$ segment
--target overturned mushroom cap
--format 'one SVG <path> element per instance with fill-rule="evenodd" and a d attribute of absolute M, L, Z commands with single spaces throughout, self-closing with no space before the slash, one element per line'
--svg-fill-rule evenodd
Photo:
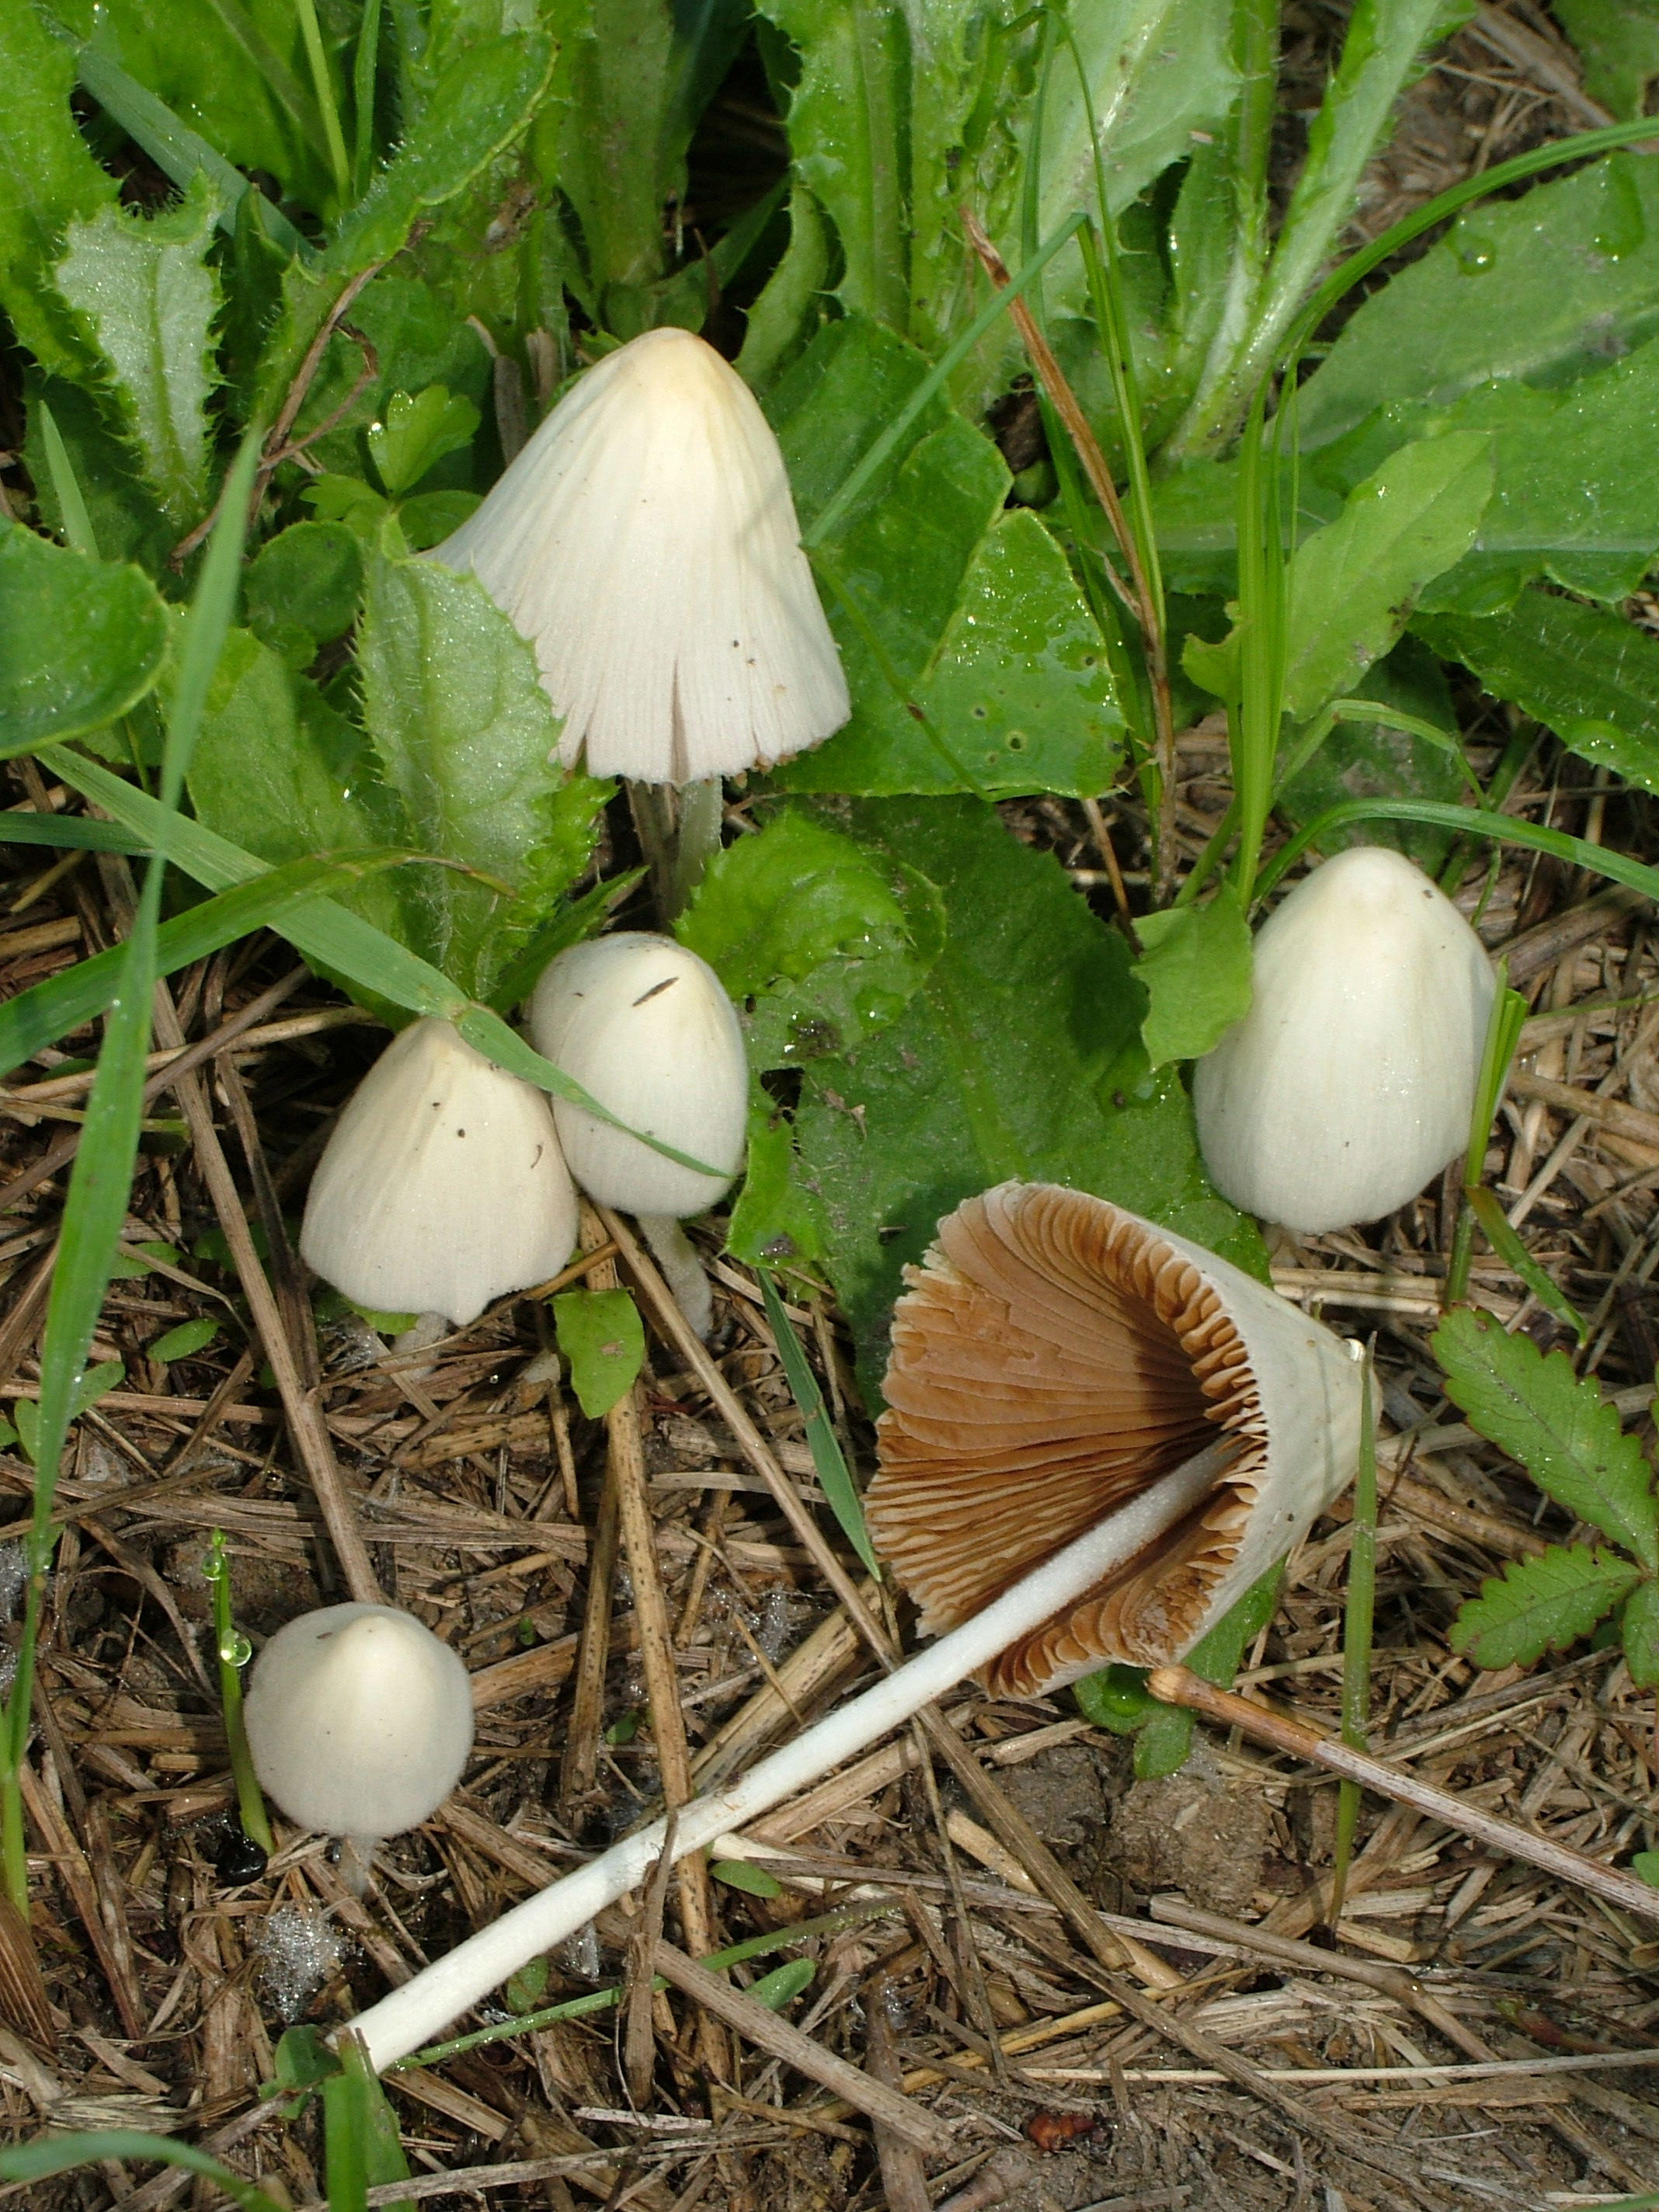
<path fill-rule="evenodd" d="M 1321 865 L 1288 895 L 1256 935 L 1253 1002 L 1250 1011 L 1196 1066 L 1193 1095 L 1200 1146 L 1213 1182 L 1236 1206 L 1308 1234 L 1373 1220 L 1407 1202 L 1465 1147 L 1495 980 L 1486 953 L 1463 916 L 1414 863 L 1389 848 L 1361 846 Z"/>
<path fill-rule="evenodd" d="M 310 1612 L 286 1623 L 262 1649 L 253 1668 L 244 1711 L 248 1742 L 260 1784 L 297 1825 L 327 1834 L 370 1839 L 398 1834 L 428 1819 L 453 1790 L 471 1748 L 474 1720 L 470 1678 L 459 1657 L 411 1614 L 391 1607 L 349 1603 Z"/>
<path fill-rule="evenodd" d="M 648 331 L 604 358 L 573 386 L 469 520 L 429 556 L 454 568 L 471 569 L 535 649 L 544 686 L 564 721 L 562 757 L 572 765 L 584 749 L 589 772 L 678 785 L 774 763 L 819 743 L 848 718 L 848 689 L 805 554 L 778 442 L 743 380 L 708 344 L 687 331 L 669 327 Z"/>
<path fill-rule="evenodd" d="M 747 1060 L 735 1009 L 711 966 L 674 940 L 648 933 L 621 932 L 588 941 L 559 955 L 542 975 L 531 1003 L 530 1026 L 537 1048 L 632 1129 L 644 1131 L 721 1172 L 701 1176 L 562 1098 L 553 1100 L 554 1119 L 570 1171 L 592 1199 L 637 1215 L 685 1218 L 704 1211 L 721 1195 L 742 1160 L 748 1091 Z"/>
<path fill-rule="evenodd" d="M 449 1022 L 428 1017 L 403 1030 L 364 1078 L 342 1114 L 312 1180 L 301 1230 L 301 1252 L 309 1266 L 349 1298 L 374 1310 L 441 1314 L 459 1327 L 476 1318 L 491 1299 L 553 1277 L 568 1259 L 576 1238 L 577 1205 L 544 1094 L 501 1069 L 467 1043 Z"/>
<path fill-rule="evenodd" d="M 897 1302 L 878 1437 L 880 1468 L 865 1501 L 872 1537 L 936 1633 L 960 1625 L 1052 1554 L 1223 1440 L 1237 1449 L 1200 1500 L 1077 1604 L 1008 1648 L 988 1671 L 992 1695 L 1038 1696 L 1114 1661 L 1152 1666 L 1180 1659 L 1297 1538 L 1353 1475 L 1358 1456 L 1361 1372 L 1345 1343 L 1218 1256 L 1103 1200 L 1057 1186 L 1011 1182 L 969 1200 L 939 1224 L 939 1239 Z"/>

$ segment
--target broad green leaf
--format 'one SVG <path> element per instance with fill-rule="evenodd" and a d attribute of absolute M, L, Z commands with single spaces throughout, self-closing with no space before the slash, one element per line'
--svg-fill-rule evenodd
<path fill-rule="evenodd" d="M 878 472 L 820 550 L 820 588 L 846 666 L 855 708 L 844 730 L 775 773 L 781 787 L 884 794 L 975 790 L 997 796 L 1048 790 L 1093 795 L 1108 787 L 1121 742 L 1122 721 L 1096 627 L 1060 550 L 1033 514 L 1003 510 L 1010 478 L 994 447 L 938 403 L 918 420 L 915 441 L 891 468 Z M 804 520 L 810 521 L 871 444 L 871 425 L 895 415 L 927 373 L 924 357 L 866 319 L 853 319 L 829 327 L 769 397 Z"/>
<path fill-rule="evenodd" d="M 816 1378 L 802 1351 L 771 1274 L 763 1267 L 758 1271 L 767 1314 L 795 1403 L 801 1413 L 817 1478 L 842 1531 L 869 1572 L 879 1581 L 882 1571 L 868 1535 L 860 1496 L 852 1476 Z"/>
<path fill-rule="evenodd" d="M 150 1341 L 144 1348 L 147 1358 L 165 1364 L 196 1356 L 221 1334 L 220 1322 L 204 1316 L 182 1322 Z"/>
<path fill-rule="evenodd" d="M 1448 615 L 1419 615 L 1413 627 L 1435 651 L 1468 667 L 1488 691 L 1515 704 L 1550 727 L 1568 748 L 1650 792 L 1659 792 L 1659 641 L 1621 617 L 1531 587 L 1506 612 L 1487 618 Z"/>
<path fill-rule="evenodd" d="M 555 1296 L 551 1304 L 559 1348 L 569 1363 L 572 1385 L 584 1414 L 598 1419 L 608 1413 L 633 1385 L 644 1357 L 643 1327 L 629 1292 L 617 1289 L 603 1291 L 574 1290 Z"/>
<path fill-rule="evenodd" d="M 753 1266 L 823 1259 L 827 1241 L 823 1207 L 816 1194 L 805 1188 L 796 1171 L 793 1123 L 787 1113 L 757 1085 L 752 1087 L 745 1140 L 744 1179 L 732 1209 L 726 1230 L 726 1249 L 740 1261 Z"/>
<path fill-rule="evenodd" d="M 587 863 L 607 785 L 559 766 L 558 725 L 538 675 L 532 651 L 476 578 L 426 562 L 374 561 L 369 568 L 359 653 L 366 725 L 386 782 L 401 799 L 415 841 L 424 848 L 482 872 L 506 891 L 447 871 L 419 884 L 423 909 L 414 940 L 421 951 L 476 996 L 485 996 L 503 963 L 544 920 Z"/>
<path fill-rule="evenodd" d="M 1512 200 L 1484 202 L 1459 215 L 1444 239 L 1358 307 L 1319 369 L 1297 394 L 1297 425 L 1304 452 L 1326 444 L 1354 428 L 1385 400 L 1425 400 L 1445 405 L 1496 378 L 1518 378 L 1540 386 L 1560 384 L 1651 336 L 1659 325 L 1659 302 L 1650 276 L 1659 228 L 1659 163 L 1639 154 L 1620 152 Z"/>
<path fill-rule="evenodd" d="M 1142 917 L 1136 925 L 1143 951 L 1131 970 L 1148 994 L 1148 1008 L 1141 1026 L 1142 1041 L 1152 1068 L 1200 1056 L 1213 1048 L 1225 1031 L 1249 1012 L 1253 994 L 1251 939 L 1248 923 L 1231 890 L 1224 885 L 1203 904 L 1173 908 Z"/>
<path fill-rule="evenodd" d="M 1395 708 L 1446 732 L 1445 745 L 1380 722 L 1338 721 L 1310 761 L 1284 788 L 1276 802 L 1279 811 L 1295 824 L 1309 823 L 1334 806 L 1359 798 L 1398 797 L 1455 804 L 1465 788 L 1453 750 L 1461 744 L 1455 705 L 1440 664 L 1419 641 L 1409 633 L 1357 684 L 1352 696 Z M 1335 834 L 1327 850 L 1353 842 L 1394 845 L 1432 873 L 1443 864 L 1452 842 L 1450 833 L 1423 825 L 1376 821 Z"/>
<path fill-rule="evenodd" d="M 1635 1854 L 1632 1858 L 1632 1868 L 1640 1879 L 1659 1889 L 1659 1851 L 1646 1851 Z M 1642 2212 L 1642 2207 L 1638 2203 L 1627 2209 L 1627 2212 Z"/>
<path fill-rule="evenodd" d="M 166 514 L 179 526 L 196 521 L 207 503 L 210 448 L 205 408 L 217 380 L 212 333 L 222 301 L 216 273 L 205 257 L 215 232 L 216 190 L 202 173 L 179 204 L 147 218 L 112 205 L 69 226 L 54 278 L 63 297 L 75 312 L 104 372 L 101 380 L 149 483 Z"/>
<path fill-rule="evenodd" d="M 1552 1546 L 1540 1554 L 1507 1565 L 1502 1577 L 1483 1582 L 1480 1596 L 1462 1606 L 1449 1637 L 1452 1646 L 1486 1668 L 1533 1664 L 1547 1649 L 1562 1650 L 1586 1634 L 1634 1589 L 1641 1577 L 1638 1567 L 1607 1550 Z"/>
<path fill-rule="evenodd" d="M 740 839 L 712 862 L 677 931 L 682 941 L 713 966 L 740 1012 L 751 1066 L 758 1073 L 853 1050 L 902 1012 L 940 949 L 944 926 L 933 886 L 910 869 L 876 860 L 842 831 L 793 808 L 754 836 Z"/>
<path fill-rule="evenodd" d="M 971 801 L 855 804 L 842 823 L 875 860 L 914 866 L 939 887 L 946 920 L 945 948 L 902 1015 L 854 1053 L 808 1063 L 797 1125 L 800 1180 L 823 1206 L 830 1273 L 857 1336 L 872 1406 L 884 1349 L 884 1333 L 903 1266 L 921 1257 L 941 1217 L 967 1196 L 1012 1176 L 1068 1182 L 1112 1199 L 1251 1264 L 1253 1233 L 1207 1187 L 1197 1154 L 1187 1098 L 1173 1078 L 1152 1074 L 1138 1040 L 1145 996 L 1129 973 L 1129 948 L 1079 900 L 1055 860 L 1018 844 L 991 811 Z"/>
<path fill-rule="evenodd" d="M 421 215 L 458 194 L 527 126 L 549 82 L 555 53 L 551 41 L 538 30 L 482 39 L 463 48 L 441 75 L 396 155 L 339 226 L 326 251 L 312 268 L 294 265 L 284 282 L 283 311 L 261 364 L 255 411 L 273 418 L 306 353 L 346 283 L 400 252 Z"/>
<path fill-rule="evenodd" d="M 0 756 L 32 751 L 44 742 L 83 736 L 127 712 L 154 687 L 161 671 L 167 647 L 167 616 L 153 586 L 137 568 L 101 562 L 52 543 L 19 526 L 0 528 Z"/>
<path fill-rule="evenodd" d="M 1480 1432 L 1522 1463 L 1542 1490 L 1577 1518 L 1590 1523 L 1631 1552 L 1650 1575 L 1659 1571 L 1659 1503 L 1656 1503 L 1651 1470 L 1635 1437 L 1622 1432 L 1616 1410 L 1604 1401 L 1594 1378 L 1577 1379 L 1565 1352 L 1558 1349 L 1546 1357 L 1527 1336 L 1508 1334 L 1487 1315 L 1463 1308 L 1447 1316 L 1435 1333 L 1433 1346 L 1445 1372 L 1447 1392 Z"/>
<path fill-rule="evenodd" d="M 370 283 L 355 303 L 349 320 L 374 348 L 374 374 L 359 387 L 368 363 L 362 347 L 342 333 L 331 337 L 295 425 L 301 434 L 319 434 L 308 450 L 325 471 L 362 484 L 364 436 L 368 426 L 383 416 L 398 392 L 420 392 L 435 384 L 487 412 L 492 389 L 492 361 L 476 328 L 459 317 L 450 299 L 410 270 L 410 255 L 405 252 Z M 457 485 L 470 483 L 469 463 L 457 454 L 439 464 L 439 482 Z"/>
<path fill-rule="evenodd" d="M 0 76 L 6 94 L 0 105 L 0 300 L 20 340 L 51 374 L 80 378 L 90 366 L 85 344 L 50 278 L 65 228 L 72 221 L 89 219 L 116 201 L 117 181 L 94 160 L 70 109 L 76 70 L 72 50 L 47 32 L 33 6 L 17 0 L 0 10 Z"/>
<path fill-rule="evenodd" d="M 243 575 L 244 601 L 250 626 L 268 644 L 300 666 L 308 665 L 320 646 L 345 634 L 355 619 L 362 588 L 362 558 L 356 536 L 342 524 L 320 520 L 294 524 L 263 546 Z"/>
<path fill-rule="evenodd" d="M 384 487 L 394 498 L 414 487 L 443 457 L 470 447 L 482 418 L 472 401 L 439 385 L 432 385 L 414 397 L 401 390 L 392 394 L 382 421 L 372 426 L 367 437 L 370 453 Z"/>
<path fill-rule="evenodd" d="M 1659 75 L 1659 13 L 1650 0 L 1556 0 L 1554 13 L 1578 52 L 1583 66 L 1584 91 L 1603 104 L 1617 117 L 1633 119 L 1649 112 L 1646 104 L 1649 90 Z"/>
<path fill-rule="evenodd" d="M 1613 364 L 1554 390 L 1539 390 L 1515 380 L 1483 385 L 1449 408 L 1389 406 L 1347 438 L 1313 459 L 1320 482 L 1340 489 L 1406 438 L 1471 430 L 1492 438 L 1495 492 L 1470 553 L 1421 594 L 1423 609 L 1489 615 L 1511 605 L 1522 584 L 1540 575 L 1585 595 L 1618 603 L 1637 587 L 1659 542 L 1659 486 L 1630 465 L 1630 454 L 1659 442 L 1659 341 L 1650 341 Z"/>
<path fill-rule="evenodd" d="M 1473 543 L 1492 494 L 1494 473 L 1488 437 L 1470 431 L 1415 443 L 1394 455 L 1352 493 L 1339 519 L 1303 541 L 1290 566 L 1285 705 L 1294 720 L 1308 721 L 1328 699 L 1347 694 L 1352 684 L 1400 636 L 1424 586 L 1462 558 Z"/>
<path fill-rule="evenodd" d="M 1621 1619 L 1621 1632 L 1626 1662 L 1632 1681 L 1639 1689 L 1659 1689 L 1659 1583 L 1649 1578 L 1638 1585 L 1626 1602 Z"/>
<path fill-rule="evenodd" d="M 160 2164 L 207 2179 L 243 2212 L 281 2212 L 276 2200 L 243 2177 L 196 2147 L 146 2130 L 113 2130 L 54 2133 L 0 2150 L 0 2179 L 25 2185 L 112 2160 Z"/>
<path fill-rule="evenodd" d="M 709 1871 L 714 1879 L 730 1887 L 750 1895 L 769 1899 L 781 1894 L 781 1885 L 769 1871 L 743 1861 L 722 1861 L 711 1865 Z"/>

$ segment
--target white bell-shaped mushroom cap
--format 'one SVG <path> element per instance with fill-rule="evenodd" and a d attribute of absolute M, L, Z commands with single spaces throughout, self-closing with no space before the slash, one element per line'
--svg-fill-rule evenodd
<path fill-rule="evenodd" d="M 308 1266 L 351 1299 L 374 1310 L 442 1314 L 458 1326 L 474 1320 L 491 1299 L 553 1277 L 568 1259 L 576 1238 L 577 1205 L 545 1094 L 497 1067 L 442 1019 L 427 1017 L 403 1030 L 365 1077 L 342 1114 L 312 1180 L 299 1246 Z"/>
<path fill-rule="evenodd" d="M 879 1470 L 865 1498 L 870 1535 L 935 1632 L 957 1627 L 1079 1537 L 1121 1516 L 1132 1532 L 1121 1559 L 1091 1591 L 1007 1646 L 985 1675 L 993 1696 L 1037 1697 L 1114 1661 L 1154 1666 L 1182 1657 L 1297 1539 L 1356 1472 L 1362 1372 L 1348 1346 L 1274 1292 L 1209 1251 L 1096 1197 L 1058 1186 L 1009 1182 L 966 1201 L 939 1224 L 939 1238 L 896 1304 L 878 1435 Z M 1177 1470 L 1193 1478 L 1158 1525 L 1146 1528 L 1142 1509 Z"/>
<path fill-rule="evenodd" d="M 1425 873 L 1397 851 L 1361 846 L 1328 860 L 1291 891 L 1255 937 L 1252 1010 L 1195 1068 L 1194 1096 L 1200 1149 L 1214 1183 L 1235 1204 L 1265 1218 L 1310 1234 L 1373 1220 L 1407 1202 L 1464 1149 L 1495 981 L 1490 960 L 1469 925 Z"/>
<path fill-rule="evenodd" d="M 552 1103 L 559 1135 L 571 1172 L 592 1198 L 632 1213 L 685 1218 L 704 1211 L 726 1190 L 742 1158 L 748 1085 L 746 1058 L 736 1012 L 714 970 L 697 956 L 667 938 L 644 933 L 618 933 L 577 945 L 559 955 L 543 974 L 530 1005 L 530 1028 L 536 1048 L 631 1128 L 647 1132 L 721 1172 L 709 1176 L 678 1165 L 632 1137 L 559 1098 Z"/>
<path fill-rule="evenodd" d="M 561 755 L 571 765 L 584 750 L 589 772 L 679 785 L 772 763 L 819 743 L 848 718 L 845 678 L 800 541 L 790 489 L 777 441 L 741 377 L 698 336 L 669 326 L 647 332 L 602 359 L 561 401 L 468 520 L 428 557 L 473 571 L 535 650 L 544 684 L 564 722 Z"/>
<path fill-rule="evenodd" d="M 311 1612 L 286 1623 L 263 1648 L 253 1668 L 244 1710 L 248 1742 L 260 1785 L 299 1826 L 331 1835 L 374 1838 L 401 1833 L 428 1818 L 456 1787 L 474 1737 L 469 1674 L 459 1656 L 410 1613 L 391 1607 L 348 1603 Z"/>

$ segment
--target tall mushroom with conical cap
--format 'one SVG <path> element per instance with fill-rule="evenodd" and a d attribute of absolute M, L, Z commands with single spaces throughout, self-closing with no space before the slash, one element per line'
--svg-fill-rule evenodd
<path fill-rule="evenodd" d="M 564 723 L 561 748 L 567 764 L 584 755 L 590 773 L 678 786 L 775 763 L 821 742 L 848 717 L 847 684 L 800 540 L 787 477 L 776 439 L 744 381 L 709 344 L 680 327 L 648 331 L 605 357 L 573 386 L 468 520 L 428 557 L 473 571 L 535 650 L 544 684 Z"/>
<path fill-rule="evenodd" d="M 1082 1533 L 1123 1516 L 1136 1540 L 1092 1590 L 1010 1644 L 988 1670 L 993 1694 L 1039 1695 L 1114 1661 L 1152 1666 L 1181 1658 L 1350 1480 L 1357 1463 L 1361 1377 L 1347 1346 L 1269 1290 L 1207 1250 L 1091 1195 L 1055 1186 L 1012 1182 L 968 1200 L 948 1218 L 896 1307 L 878 1437 L 880 1469 L 865 1500 L 872 1537 L 936 1632 L 957 1626 Z M 1190 1489 L 1174 1479 L 1202 1459 L 1210 1471 Z M 1149 1531 L 1144 1519 L 1154 1492 L 1166 1501 Z"/>

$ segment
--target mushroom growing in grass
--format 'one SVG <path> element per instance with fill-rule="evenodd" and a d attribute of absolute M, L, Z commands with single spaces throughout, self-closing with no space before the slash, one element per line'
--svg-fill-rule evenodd
<path fill-rule="evenodd" d="M 411 1614 L 394 1607 L 349 1602 L 307 1613 L 285 1624 L 266 1644 L 255 1662 L 244 1709 L 247 1740 L 260 1785 L 297 1826 L 345 1839 L 342 1874 L 361 1893 L 375 1842 L 416 1826 L 434 1813 L 455 1788 L 471 1748 L 474 1716 L 470 1680 L 461 1659 Z"/>
<path fill-rule="evenodd" d="M 679 1223 L 706 1210 L 725 1192 L 742 1161 L 748 1094 L 747 1060 L 735 1009 L 712 967 L 672 939 L 645 933 L 617 933 L 571 948 L 556 957 L 539 980 L 530 1006 L 530 1027 L 535 1047 L 619 1120 L 721 1171 L 699 1175 L 568 1101 L 556 1098 L 551 1108 L 566 1160 L 579 1185 L 596 1200 L 635 1216 L 690 1322 L 706 1337 L 713 1320 L 707 1277 Z"/>
<path fill-rule="evenodd" d="M 502 1070 L 466 1042 L 447 1021 L 426 1017 L 400 1032 L 366 1076 L 343 1109 L 312 1179 L 299 1246 L 308 1265 L 352 1301 L 372 1310 L 436 1316 L 459 1327 L 473 1320 L 492 1299 L 556 1276 L 575 1245 L 578 1209 L 545 1094 Z"/>
<path fill-rule="evenodd" d="M 1297 884 L 1260 930 L 1255 944 L 1253 1006 L 1195 1069 L 1194 1098 L 1200 1148 L 1215 1185 L 1237 1206 L 1298 1232 L 1313 1233 L 1371 1221 L 1407 1202 L 1464 1149 L 1496 979 L 1486 953 L 1467 921 L 1424 872 L 1397 851 L 1362 846 L 1337 855 Z"/>
<path fill-rule="evenodd" d="M 384 1998 L 351 2024 L 380 2068 L 414 2051 L 494 1987 L 643 1880 L 665 1847 L 677 1856 L 702 1848 L 816 1782 L 969 1675 L 983 1669 L 994 1692 L 1036 1697 L 1115 1657 L 1156 1665 L 1180 1658 L 1332 1499 L 1358 1464 L 1362 1380 L 1348 1346 L 1215 1255 L 1101 1200 L 1051 1186 L 1010 1184 L 967 1202 L 940 1225 L 940 1241 L 898 1303 L 879 1474 L 869 1495 L 872 1534 L 942 1633 L 867 1692 L 805 1730 L 735 1782 L 678 1808 L 672 1839 L 658 1820 L 527 1900 Z"/>

